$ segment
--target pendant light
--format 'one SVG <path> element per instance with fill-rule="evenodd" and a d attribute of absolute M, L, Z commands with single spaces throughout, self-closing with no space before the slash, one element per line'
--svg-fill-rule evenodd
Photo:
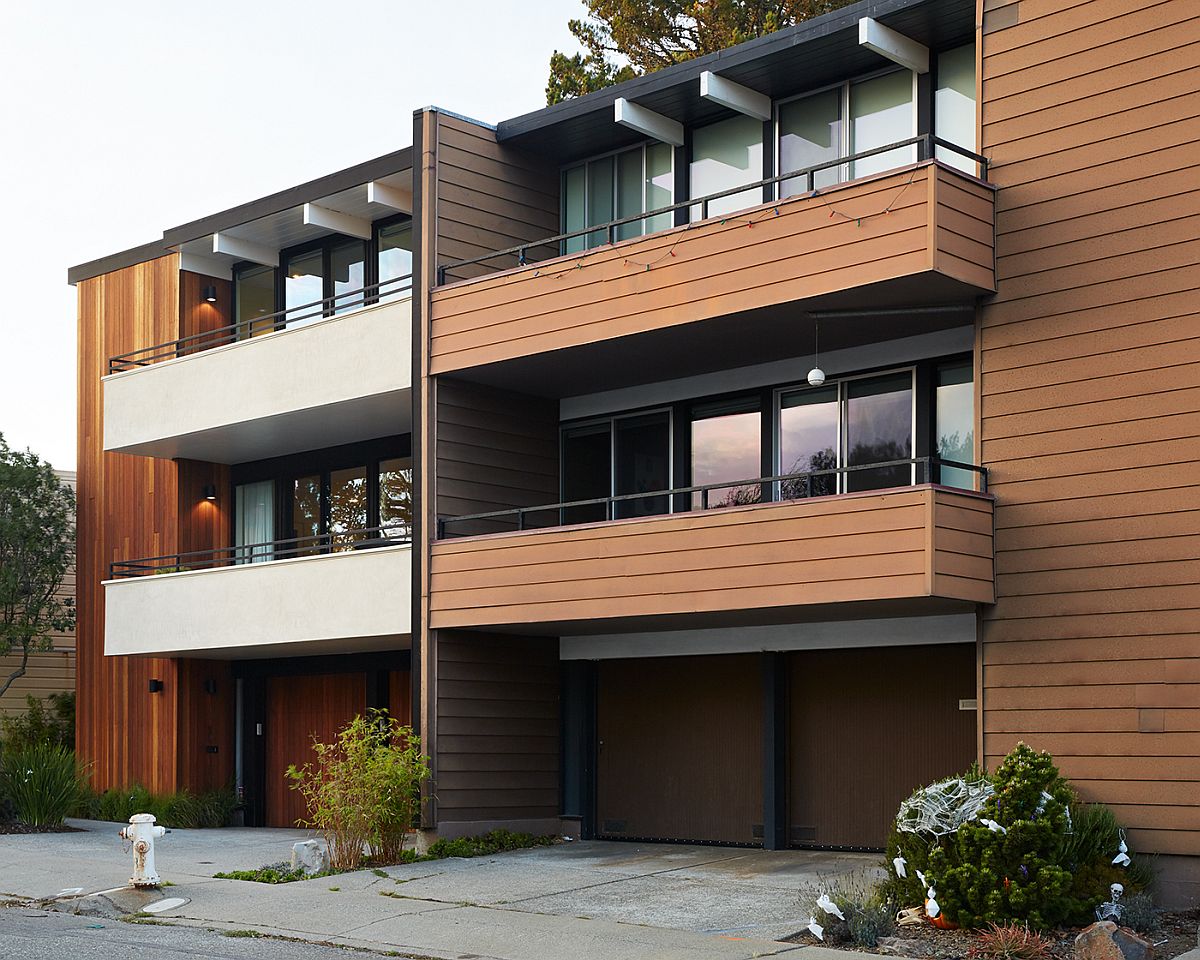
<path fill-rule="evenodd" d="M 814 365 L 807 375 L 807 380 L 810 385 L 814 387 L 824 385 L 826 378 L 824 371 L 820 368 L 819 361 L 819 320 L 814 319 Z"/>

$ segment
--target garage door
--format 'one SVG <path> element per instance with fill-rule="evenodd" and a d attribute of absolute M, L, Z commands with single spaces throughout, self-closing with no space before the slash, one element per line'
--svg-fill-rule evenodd
<path fill-rule="evenodd" d="M 736 843 L 761 843 L 762 810 L 762 690 L 760 660 L 755 654 L 601 661 L 598 668 L 597 711 L 598 750 L 597 819 L 601 837 Z"/>
<path fill-rule="evenodd" d="M 900 802 L 917 787 L 965 769 L 976 757 L 976 716 L 974 710 L 960 710 L 960 701 L 976 697 L 975 645 L 957 644 L 791 653 L 788 808 L 791 842 L 796 845 L 881 849 Z"/>

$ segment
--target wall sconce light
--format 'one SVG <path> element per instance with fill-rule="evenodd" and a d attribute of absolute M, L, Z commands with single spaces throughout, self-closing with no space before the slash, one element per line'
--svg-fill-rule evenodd
<path fill-rule="evenodd" d="M 153 694 L 162 692 L 164 687 L 163 681 L 160 679 L 149 679 L 149 692 Z"/>
<path fill-rule="evenodd" d="M 202 491 L 204 499 L 211 502 L 215 502 L 217 499 L 217 487 L 213 484 L 204 484 Z"/>
<path fill-rule="evenodd" d="M 215 285 L 206 285 L 202 290 L 202 298 L 205 302 L 212 303 L 217 303 L 217 290 Z"/>

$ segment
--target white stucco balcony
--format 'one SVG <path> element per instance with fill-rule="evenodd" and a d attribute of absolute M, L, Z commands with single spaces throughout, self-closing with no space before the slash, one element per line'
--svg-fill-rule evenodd
<path fill-rule="evenodd" d="M 105 654 L 244 658 L 360 652 L 408 647 L 411 633 L 411 545 L 404 544 L 178 572 L 149 574 L 105 581 Z"/>
<path fill-rule="evenodd" d="M 404 298 L 171 358 L 110 374 L 103 379 L 104 450 L 148 456 L 231 464 L 401 433 L 411 430 L 411 299 Z"/>

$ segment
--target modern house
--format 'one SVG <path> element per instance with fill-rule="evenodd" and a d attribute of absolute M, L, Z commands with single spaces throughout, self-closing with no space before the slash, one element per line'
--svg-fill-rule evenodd
<path fill-rule="evenodd" d="M 1200 591 L 1196 317 L 1200 18 L 1189 4 L 1120 0 L 867 0 L 775 34 L 492 126 L 436 108 L 416 110 L 410 148 L 164 232 L 161 240 L 70 270 L 80 301 L 80 743 L 103 786 L 136 780 L 161 789 L 238 783 L 252 821 L 283 825 L 298 815 L 281 770 L 365 706 L 387 707 L 418 727 L 434 769 L 424 826 L 450 836 L 504 826 L 603 838 L 878 849 L 898 803 L 917 784 L 1001 757 L 1020 739 L 1052 752 L 1086 798 L 1107 802 L 1130 827 L 1131 848 L 1155 852 L 1166 892 L 1181 902 L 1200 895 Z"/>
<path fill-rule="evenodd" d="M 49 647 L 30 652 L 24 674 L 16 679 L 0 699 L 0 716 L 18 716 L 27 712 L 29 696 L 44 701 L 52 695 L 73 692 L 75 688 L 75 635 L 73 630 L 49 635 Z M 23 655 L 18 649 L 0 658 L 0 684 L 22 667 Z M 57 594 L 60 599 L 75 599 L 75 570 L 72 564 L 64 577 Z M 76 471 L 56 470 L 56 474 L 64 484 L 76 489 Z"/>

